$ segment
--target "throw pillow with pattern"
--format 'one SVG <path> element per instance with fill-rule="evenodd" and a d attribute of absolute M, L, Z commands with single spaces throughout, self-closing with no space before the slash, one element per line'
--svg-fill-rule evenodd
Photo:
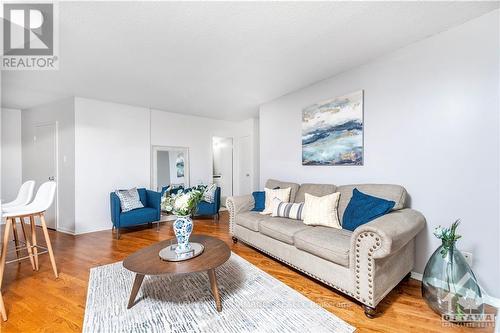
<path fill-rule="evenodd" d="M 131 188 L 133 189 L 125 190 L 116 190 L 115 193 L 118 197 L 120 199 L 120 203 L 122 212 L 126 212 L 130 211 L 134 209 L 143 208 L 144 206 L 140 200 L 139 194 L 137 188 Z"/>
<path fill-rule="evenodd" d="M 217 187 L 217 185 L 216 184 L 212 184 L 208 186 L 207 186 L 203 193 L 203 195 L 202 200 L 203 200 L 209 203 L 214 203 L 215 201 L 215 194 Z"/>
<path fill-rule="evenodd" d="M 290 203 L 284 202 L 277 198 L 273 198 L 273 210 L 271 216 L 276 217 L 284 217 L 299 220 L 303 220 L 303 209 L 304 203 Z"/>

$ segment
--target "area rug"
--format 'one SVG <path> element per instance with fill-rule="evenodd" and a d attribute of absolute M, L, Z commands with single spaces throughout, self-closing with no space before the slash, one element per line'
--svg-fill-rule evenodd
<path fill-rule="evenodd" d="M 217 312 L 210 290 L 207 273 L 196 273 L 181 275 L 169 275 L 160 277 L 146 276 L 139 292 L 135 306 L 128 310 L 126 308 L 134 277 L 133 273 L 125 269 L 120 262 L 91 269 L 83 329 L 86 333 L 101 332 L 238 332 L 314 332 L 351 333 L 356 329 L 307 298 L 232 252 L 230 259 L 216 271 L 222 302 L 222 312 Z"/>

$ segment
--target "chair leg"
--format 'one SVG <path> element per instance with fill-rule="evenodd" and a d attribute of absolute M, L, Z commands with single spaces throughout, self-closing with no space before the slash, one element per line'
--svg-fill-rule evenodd
<path fill-rule="evenodd" d="M 31 237 L 33 245 L 33 252 L 34 256 L 35 268 L 38 272 L 39 269 L 38 254 L 37 242 L 36 231 L 36 227 L 35 220 L 33 215 L 30 215 L 30 221 Z"/>
<path fill-rule="evenodd" d="M 49 255 L 53 270 L 56 278 L 58 278 L 58 274 L 55 259 L 52 248 L 51 243 L 46 224 L 44 216 L 43 212 L 42 214 L 41 212 L 40 217 L 43 231 Z"/>
<path fill-rule="evenodd" d="M 1 289 L 3 278 L 5 265 L 7 254 L 7 248 L 9 236 L 10 229 L 12 222 L 12 218 L 7 218 L 6 221 L 5 225 L 3 241 L 2 246 L 2 250 L 0 260 L 0 287 Z"/>
<path fill-rule="evenodd" d="M 5 306 L 3 300 L 3 298 L 1 292 L 0 293 L 0 311 L 3 321 L 7 321 L 7 316 Z"/>
<path fill-rule="evenodd" d="M 119 240 L 120 238 L 120 228 L 117 227 L 116 230 L 116 239 Z"/>
<path fill-rule="evenodd" d="M 17 223 L 15 216 L 12 221 L 12 227 L 14 240 L 15 246 L 15 250 L 16 256 L 18 259 L 20 255 L 18 250 L 19 246 L 19 239 L 16 225 Z M 22 262 L 18 261 L 18 265 L 19 264 Z"/>
<path fill-rule="evenodd" d="M 20 217 L 20 219 L 22 231 L 25 241 L 27 248 L 27 252 L 28 250 L 29 257 L 33 270 L 36 270 L 36 267 L 34 262 L 33 253 L 33 248 L 32 250 L 30 239 L 27 237 L 26 230 L 23 217 Z"/>

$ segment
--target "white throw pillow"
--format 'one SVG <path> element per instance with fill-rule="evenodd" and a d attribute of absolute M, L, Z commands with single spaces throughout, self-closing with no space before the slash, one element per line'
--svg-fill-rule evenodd
<path fill-rule="evenodd" d="M 289 202 L 291 189 L 289 186 L 289 188 L 281 189 L 273 189 L 265 188 L 265 206 L 264 210 L 259 214 L 267 215 L 271 214 L 273 210 L 273 198 L 277 198 L 283 202 Z"/>
<path fill-rule="evenodd" d="M 305 201 L 303 211 L 304 220 L 303 223 L 307 225 L 324 226 L 340 229 L 342 228 L 339 222 L 337 209 L 340 196 L 340 192 L 336 192 L 322 197 L 318 197 L 305 193 Z"/>

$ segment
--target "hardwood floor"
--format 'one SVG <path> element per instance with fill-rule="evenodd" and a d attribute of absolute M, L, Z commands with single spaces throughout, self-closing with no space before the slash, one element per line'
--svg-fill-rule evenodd
<path fill-rule="evenodd" d="M 164 239 L 172 238 L 171 221 L 161 225 L 159 233 L 153 228 L 142 227 L 123 231 L 120 241 L 115 239 L 110 230 L 74 236 L 52 231 L 50 233 L 59 272 L 59 279 L 55 279 L 48 256 L 43 254 L 40 258 L 40 272 L 33 272 L 29 261 L 7 265 L 2 290 L 9 321 L 1 323 L 0 332 L 77 332 L 81 331 L 85 307 L 89 269 L 95 266 L 107 264 L 122 260 L 129 254 L 141 248 Z M 196 219 L 194 233 L 213 235 L 225 241 L 234 252 L 296 290 L 334 314 L 357 328 L 360 332 L 492 332 L 493 328 L 483 329 L 470 329 L 463 327 L 443 327 L 440 318 L 428 308 L 420 295 L 420 282 L 412 279 L 401 284 L 387 296 L 379 306 L 382 313 L 378 318 L 370 319 L 366 318 L 360 305 L 352 300 L 255 250 L 241 243 L 233 244 L 228 233 L 228 218 L 226 213 L 222 213 L 219 224 L 210 219 Z M 41 228 L 37 228 L 39 239 L 43 239 Z"/>

